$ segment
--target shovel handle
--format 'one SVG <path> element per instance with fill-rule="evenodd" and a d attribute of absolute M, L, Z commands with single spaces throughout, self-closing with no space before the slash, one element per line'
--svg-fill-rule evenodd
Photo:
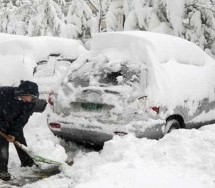
<path fill-rule="evenodd" d="M 31 154 L 26 148 L 26 147 L 17 141 L 13 141 L 13 143 L 24 151 L 34 160 L 34 164 L 38 167 L 38 165 L 35 161 L 40 162 L 46 163 L 49 164 L 62 165 L 62 163 L 58 162 L 48 159 L 38 156 L 34 154 Z M 9 136 L 4 133 L 0 131 L 0 136 L 1 136 L 6 139 L 10 138 Z M 71 166 L 73 163 L 72 161 Z"/>
<path fill-rule="evenodd" d="M 8 139 L 9 139 L 9 136 L 4 133 L 0 131 L 0 134 L 3 138 Z"/>
<path fill-rule="evenodd" d="M 32 157 L 22 144 L 21 145 L 18 141 L 14 141 L 11 143 L 13 143 L 25 152 L 31 157 Z M 8 139 L 10 138 L 8 135 L 0 131 L 0 135 L 7 140 Z M 39 164 L 35 163 L 35 160 L 34 163 L 37 167 L 38 165 Z M 32 159 L 34 160 L 33 157 Z"/>

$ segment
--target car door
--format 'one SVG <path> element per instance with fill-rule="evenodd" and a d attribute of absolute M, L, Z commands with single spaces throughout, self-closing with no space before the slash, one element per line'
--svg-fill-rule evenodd
<path fill-rule="evenodd" d="M 185 102 L 185 108 L 187 108 L 188 116 L 187 128 L 198 128 L 204 125 L 215 123 L 215 101 L 210 101 L 210 99 L 209 98 L 205 98 L 199 101 L 192 101 L 192 105 L 191 106 L 189 102 Z"/>

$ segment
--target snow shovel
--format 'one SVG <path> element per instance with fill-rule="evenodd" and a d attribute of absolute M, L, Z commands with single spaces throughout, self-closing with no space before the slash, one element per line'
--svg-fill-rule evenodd
<path fill-rule="evenodd" d="M 36 166 L 38 166 L 37 163 L 38 162 L 50 164 L 57 166 L 63 165 L 62 164 L 62 163 L 55 161 L 39 156 L 32 151 L 27 147 L 17 141 L 14 141 L 13 143 L 27 153 L 34 161 Z M 0 134 L 3 138 L 8 139 L 9 139 L 9 136 L 0 131 Z"/>

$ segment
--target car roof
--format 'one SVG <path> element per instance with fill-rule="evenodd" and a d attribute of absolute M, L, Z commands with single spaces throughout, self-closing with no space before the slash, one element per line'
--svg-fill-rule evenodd
<path fill-rule="evenodd" d="M 156 59 L 159 63 L 164 63 L 169 60 L 173 59 L 180 63 L 185 64 L 190 64 L 199 66 L 203 66 L 206 62 L 211 61 L 215 61 L 195 44 L 184 39 L 177 37 L 165 34 L 157 33 L 142 31 L 123 31 L 121 32 L 116 32 L 98 33 L 93 35 L 92 44 L 92 50 L 99 52 L 105 51 L 108 49 L 116 49 L 120 51 L 124 51 L 126 54 L 131 53 L 131 58 L 137 58 L 138 55 L 141 62 L 140 58 L 144 59 L 145 53 L 144 55 L 144 51 L 149 51 L 147 52 L 153 54 Z"/>

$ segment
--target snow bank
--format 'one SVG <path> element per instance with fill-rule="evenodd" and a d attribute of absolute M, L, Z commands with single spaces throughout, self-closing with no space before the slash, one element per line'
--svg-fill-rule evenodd
<path fill-rule="evenodd" d="M 215 185 L 214 179 L 215 171 L 215 163 L 214 159 L 215 155 L 215 141 L 213 132 L 215 131 L 214 125 L 203 128 L 199 130 L 180 130 L 174 131 L 158 141 L 157 140 L 139 139 L 131 135 L 120 137 L 116 136 L 113 140 L 106 142 L 104 148 L 101 152 L 90 152 L 86 153 L 81 151 L 74 157 L 75 164 L 71 167 L 63 166 L 61 174 L 52 177 L 33 184 L 28 184 L 25 188 L 49 187 L 58 188 L 56 187 L 89 188 L 98 188 L 102 187 L 115 188 L 132 188 L 130 187 L 139 188 L 146 187 L 155 188 L 159 187 L 164 188 L 188 188 L 192 187 L 199 188 L 213 188 Z"/>
<path fill-rule="evenodd" d="M 202 130 L 185 130 L 175 131 L 159 141 L 143 139 L 138 139 L 130 135 L 123 138 L 117 137 L 106 143 L 104 148 L 99 155 L 99 153 L 92 152 L 84 156 L 77 156 L 73 168 L 70 172 L 79 180 L 75 188 L 97 188 L 104 186 L 110 188 L 128 188 L 133 187 L 137 188 L 146 187 L 155 188 L 159 187 L 166 188 L 179 188 L 183 187 L 186 188 L 190 187 L 201 188 L 210 188 L 214 187 L 214 183 L 213 179 L 215 172 L 214 167 L 215 163 L 214 161 L 215 153 L 214 137 L 212 131 L 214 131 L 214 127 L 209 127 Z M 82 176 L 77 177 L 82 171 Z"/>

